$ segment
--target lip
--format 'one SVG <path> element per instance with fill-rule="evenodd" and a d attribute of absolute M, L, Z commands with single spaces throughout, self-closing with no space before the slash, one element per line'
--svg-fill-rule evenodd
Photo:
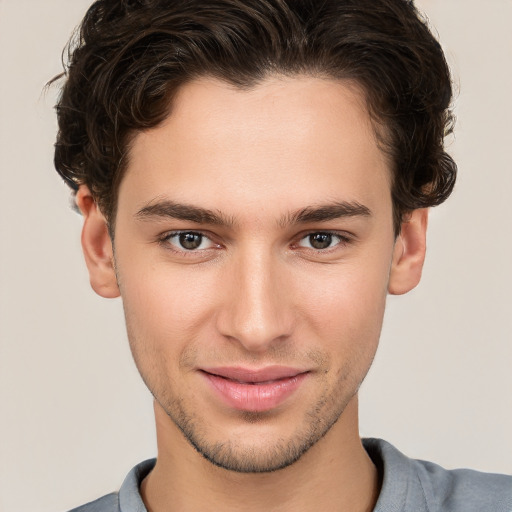
<path fill-rule="evenodd" d="M 297 391 L 310 372 L 300 369 L 281 366 L 271 366 L 259 369 L 251 369 L 240 367 L 229 367 L 201 368 L 201 373 L 217 396 L 228 406 L 240 410 L 257 412 L 268 411 L 276 407 Z"/>

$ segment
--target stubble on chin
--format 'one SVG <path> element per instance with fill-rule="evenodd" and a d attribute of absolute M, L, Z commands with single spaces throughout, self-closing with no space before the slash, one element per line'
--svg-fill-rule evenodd
<path fill-rule="evenodd" d="M 322 439 L 337 422 L 359 386 L 355 385 L 355 392 L 349 391 L 354 389 L 354 385 L 349 386 L 350 376 L 342 371 L 337 383 L 330 392 L 326 390 L 312 407 L 304 413 L 302 419 L 296 421 L 297 426 L 291 435 L 286 438 L 282 436 L 258 442 L 258 445 L 251 446 L 227 432 L 225 439 L 215 440 L 206 418 L 201 418 L 187 408 L 184 399 L 173 399 L 168 396 L 158 402 L 167 415 L 178 428 L 191 446 L 203 457 L 216 466 L 236 473 L 266 473 L 280 470 L 297 462 L 308 450 Z M 265 425 L 270 422 L 279 420 L 279 414 L 272 412 L 259 412 L 241 411 L 239 415 L 240 422 L 252 426 Z"/>
<path fill-rule="evenodd" d="M 127 320 L 131 348 L 136 364 L 145 383 L 162 409 L 192 447 L 203 457 L 214 465 L 230 471 L 242 473 L 266 473 L 285 468 L 299 460 L 308 450 L 322 439 L 339 420 L 348 404 L 357 391 L 369 367 L 361 372 L 365 357 L 358 361 L 348 356 L 345 364 L 335 370 L 327 354 L 317 350 L 301 354 L 282 344 L 265 354 L 265 361 L 243 357 L 237 352 L 198 351 L 196 343 L 190 342 L 177 357 L 177 364 L 165 350 L 158 350 L 150 343 L 145 343 L 136 337 Z M 310 378 L 314 379 L 308 395 L 313 402 L 291 419 L 284 419 L 282 411 L 253 412 L 249 411 L 237 411 L 238 431 L 243 431 L 244 425 L 248 427 L 248 437 L 239 436 L 214 425 L 206 410 L 198 409 L 194 388 L 187 388 L 187 383 L 193 387 L 194 381 L 187 377 L 196 373 L 201 361 L 215 362 L 219 364 L 242 365 L 255 361 L 261 364 L 282 364 L 316 368 Z M 175 386 L 169 374 L 173 367 L 176 374 L 173 378 L 180 384 Z M 293 403 L 292 407 L 297 407 L 301 411 L 301 404 Z M 265 436 L 265 431 L 274 433 Z M 294 429 L 289 429 L 291 421 Z M 261 425 L 261 435 L 257 430 Z M 283 427 L 280 432 L 279 421 Z"/>

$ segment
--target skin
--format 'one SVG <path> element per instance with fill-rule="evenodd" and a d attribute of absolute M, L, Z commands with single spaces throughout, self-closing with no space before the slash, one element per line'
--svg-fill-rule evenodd
<path fill-rule="evenodd" d="M 158 463 L 142 485 L 141 493 L 149 511 L 234 510 L 336 510 L 371 511 L 378 495 L 378 475 L 358 438 L 357 391 L 370 366 L 378 344 L 387 293 L 405 293 L 418 284 L 425 254 L 426 210 L 413 211 L 396 239 L 393 233 L 389 162 L 378 146 L 361 91 L 353 84 L 309 77 L 273 77 L 245 92 L 217 80 L 204 78 L 185 85 L 176 96 L 169 117 L 160 126 L 136 135 L 130 148 L 128 169 L 120 185 L 113 249 L 105 221 L 85 185 L 76 197 L 85 218 L 82 241 L 93 288 L 104 297 L 122 296 L 130 345 L 139 371 L 154 396 L 158 443 Z M 235 365 L 255 369 L 277 364 L 299 369 L 307 375 L 293 394 L 268 411 L 246 411 L 227 406 L 205 381 L 203 368 Z M 176 232 L 197 233 L 198 249 L 184 249 Z M 318 239 L 327 243 L 318 248 Z"/>

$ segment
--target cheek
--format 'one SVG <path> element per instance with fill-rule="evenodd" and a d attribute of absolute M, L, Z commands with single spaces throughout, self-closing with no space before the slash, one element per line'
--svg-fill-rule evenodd
<path fill-rule="evenodd" d="M 303 313 L 312 312 L 314 317 L 319 319 L 321 324 L 344 324 L 348 326 L 351 322 L 366 319 L 370 322 L 383 314 L 386 296 L 389 271 L 389 265 L 386 263 L 378 265 L 363 262 L 339 264 L 311 272 L 304 272 L 296 281 L 298 285 L 295 293 L 299 296 L 298 303 L 304 303 Z"/>
<path fill-rule="evenodd" d="M 347 360 L 361 359 L 361 364 L 372 358 L 376 350 L 381 329 L 387 295 L 388 267 L 386 262 L 379 264 L 361 261 L 356 264 L 342 264 L 327 269 L 320 274 L 304 275 L 300 289 L 296 290 L 297 304 L 305 324 L 314 331 L 315 337 L 321 340 L 325 350 L 331 353 L 332 357 Z"/>
<path fill-rule="evenodd" d="M 128 327 L 133 336 L 155 346 L 161 346 L 174 351 L 183 343 L 194 338 L 194 334 L 208 319 L 214 306 L 216 283 L 211 273 L 198 271 L 193 265 L 176 268 L 163 262 L 145 263 L 138 262 L 136 257 L 118 261 L 118 278 Z"/>
<path fill-rule="evenodd" d="M 209 280 L 197 272 L 173 269 L 168 265 L 139 265 L 133 257 L 125 262 L 119 261 L 118 273 L 130 348 L 138 370 L 147 386 L 155 396 L 171 398 L 171 391 L 182 387 L 184 382 L 176 380 L 180 374 L 180 369 L 187 371 L 196 359 L 197 342 L 206 331 L 210 331 L 210 327 L 205 327 L 211 314 L 212 296 L 207 294 L 212 285 Z"/>

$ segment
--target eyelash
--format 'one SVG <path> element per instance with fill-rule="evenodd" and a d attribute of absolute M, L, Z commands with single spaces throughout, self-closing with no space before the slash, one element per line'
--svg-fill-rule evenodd
<path fill-rule="evenodd" d="M 299 241 L 293 245 L 299 245 L 299 243 L 315 235 L 322 235 L 330 237 L 332 239 L 336 238 L 339 241 L 332 246 L 322 249 L 317 249 L 313 247 L 303 247 L 303 248 L 316 253 L 327 254 L 332 252 L 336 250 L 341 247 L 345 247 L 352 242 L 352 238 L 351 238 L 346 234 L 333 231 L 312 231 L 300 236 Z"/>
<path fill-rule="evenodd" d="M 165 247 L 165 249 L 186 257 L 196 257 L 202 251 L 207 251 L 220 248 L 220 244 L 215 244 L 210 235 L 200 231 L 194 231 L 182 230 L 163 234 L 158 240 L 159 244 Z M 318 254 L 329 254 L 335 251 L 339 248 L 345 247 L 353 242 L 353 237 L 344 232 L 342 233 L 334 231 L 310 231 L 305 233 L 301 233 L 291 247 L 301 247 L 299 243 L 311 236 L 316 235 L 326 235 L 340 240 L 334 246 L 323 249 L 316 249 L 312 247 L 302 247 L 304 250 Z M 175 248 L 174 244 L 170 243 L 171 239 L 180 235 L 195 235 L 205 238 L 211 242 L 215 246 L 204 249 L 197 249 Z"/>
<path fill-rule="evenodd" d="M 204 251 L 214 249 L 216 249 L 221 246 L 212 241 L 211 237 L 212 236 L 199 231 L 182 230 L 180 231 L 169 232 L 162 235 L 158 240 L 159 244 L 163 246 L 167 250 L 169 250 L 177 254 L 187 257 L 192 257 L 197 256 L 200 251 Z M 180 235 L 190 235 L 188 234 L 199 236 L 210 241 L 215 246 L 205 249 L 189 249 L 183 248 L 179 249 L 171 243 L 171 239 Z"/>

